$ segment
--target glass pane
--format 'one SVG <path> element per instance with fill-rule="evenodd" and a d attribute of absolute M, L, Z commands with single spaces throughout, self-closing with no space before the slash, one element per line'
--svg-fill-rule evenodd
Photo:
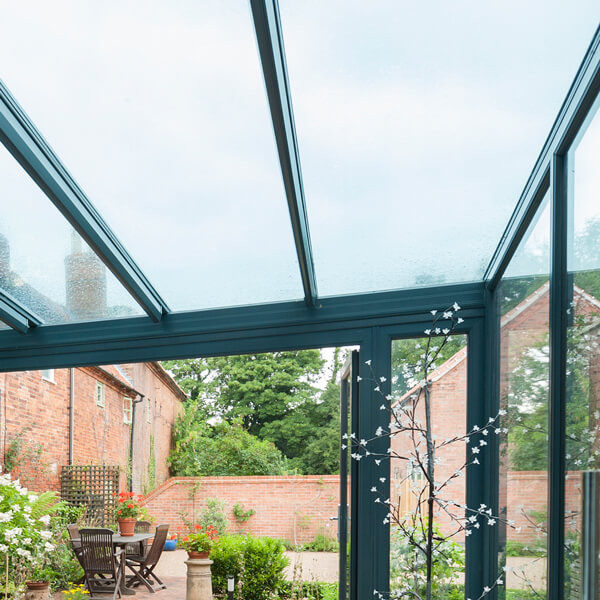
<path fill-rule="evenodd" d="M 45 324 L 95 320 L 142 314 L 142 310 L 112 274 L 88 247 L 4 147 L 0 145 L 0 180 L 2 184 L 2 206 L 0 220 L 0 288 L 42 319 Z"/>
<path fill-rule="evenodd" d="M 139 2 L 115 0 L 100 3 L 59 0 L 50 4 L 39 3 L 35 11 L 17 2 L 4 7 L 0 27 L 0 53 L 12 59 L 4 61 L 2 77 L 167 303 L 175 310 L 182 310 L 301 298 L 303 294 L 248 3 L 244 0 L 222 2 L 218 0 L 151 3 L 140 10 Z"/>
<path fill-rule="evenodd" d="M 466 425 L 467 356 L 466 336 L 449 336 L 446 342 L 440 337 L 395 340 L 392 344 L 392 404 L 394 411 L 391 423 L 390 504 L 390 589 L 392 598 L 426 597 L 427 557 L 431 553 L 432 571 L 431 583 L 433 598 L 464 598 L 465 535 L 469 535 L 464 525 L 466 492 L 465 461 L 468 453 L 465 449 Z M 435 500 L 430 511 L 427 501 L 430 482 L 435 482 Z M 418 382 L 430 381 L 426 389 Z M 431 363 L 425 372 L 424 361 Z M 433 449 L 430 458 L 429 443 Z"/>
<path fill-rule="evenodd" d="M 596 114 L 578 145 L 570 155 L 574 169 L 574 186 L 569 224 L 570 238 L 568 264 L 572 307 L 567 335 L 567 369 L 566 441 L 565 508 L 565 579 L 567 587 L 566 599 L 580 599 L 581 557 L 581 471 L 600 467 L 600 299 L 600 205 L 597 200 L 600 187 L 600 175 L 598 171 L 598 153 L 600 149 L 600 116 Z"/>
<path fill-rule="evenodd" d="M 501 411 L 507 413 L 501 417 L 499 503 L 500 513 L 509 523 L 501 523 L 498 548 L 500 567 L 505 567 L 506 598 L 546 598 L 548 454 L 549 339 L 550 208 L 547 196 L 538 213 L 537 220 L 531 225 L 508 268 L 499 289 L 501 304 L 501 347 L 500 396 Z"/>
<path fill-rule="evenodd" d="M 575 4 L 543 0 L 528 2 L 400 2 L 389 0 L 370 2 L 281 0 L 281 15 L 301 154 L 308 211 L 320 294 L 325 295 L 477 280 L 481 278 L 511 214 L 600 19 L 600 4 L 595 0 L 580 0 Z"/>

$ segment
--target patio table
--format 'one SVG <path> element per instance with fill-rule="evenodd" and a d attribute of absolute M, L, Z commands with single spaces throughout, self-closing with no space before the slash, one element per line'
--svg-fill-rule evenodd
<path fill-rule="evenodd" d="M 114 532 L 112 539 L 112 543 L 115 548 L 122 548 L 123 550 L 120 556 L 120 559 L 122 574 L 120 589 L 122 595 L 135 595 L 136 592 L 132 589 L 126 587 L 126 563 L 125 565 L 126 557 L 125 547 L 130 544 L 134 544 L 154 537 L 154 533 L 136 533 L 130 536 L 123 536 Z M 81 538 L 76 538 L 71 541 L 74 542 L 81 542 Z"/>

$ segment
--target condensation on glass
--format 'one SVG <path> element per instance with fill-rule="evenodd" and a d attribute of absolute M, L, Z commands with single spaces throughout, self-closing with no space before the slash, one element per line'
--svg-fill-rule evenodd
<path fill-rule="evenodd" d="M 443 337 L 404 339 L 392 341 L 392 403 L 394 414 L 390 426 L 391 435 L 390 484 L 390 502 L 394 516 L 390 524 L 390 589 L 392 594 L 418 593 L 424 598 L 425 555 L 415 544 L 424 544 L 427 538 L 429 482 L 427 440 L 434 444 L 433 477 L 436 487 L 436 502 L 433 507 L 433 529 L 436 536 L 432 585 L 436 597 L 454 597 L 464 579 L 465 552 L 464 509 L 459 506 L 466 502 L 466 471 L 464 467 L 467 454 L 465 440 L 467 416 L 467 358 L 466 335 L 455 335 L 443 345 Z M 429 385 L 426 389 L 421 386 L 425 373 L 423 365 L 425 355 L 433 358 L 437 353 L 437 357 L 428 370 Z M 426 403 L 430 406 L 430 424 L 427 428 Z M 421 431 L 409 431 L 414 426 Z M 446 504 L 447 500 L 457 504 Z"/>
<path fill-rule="evenodd" d="M 2 205 L 0 223 L 0 289 L 41 319 L 44 324 L 57 324 L 81 321 L 88 321 L 143 314 L 142 310 L 100 259 L 91 250 L 3 146 L 0 146 L 0 173 Z"/>
<path fill-rule="evenodd" d="M 248 1 L 157 2 L 141 11 L 135 3 L 112 0 L 99 4 L 59 0 L 51 5 L 40 4 L 34 12 L 18 4 L 5 6 L 0 25 L 0 54 L 11 58 L 3 64 L 2 78 L 155 288 L 173 310 L 187 310 L 302 299 L 303 292 Z M 48 22 L 62 23 L 62 27 L 48 27 Z"/>
<path fill-rule="evenodd" d="M 548 462 L 549 348 L 550 209 L 547 195 L 505 273 L 498 291 L 501 311 L 500 338 L 500 435 L 499 514 L 503 519 L 500 523 L 498 552 L 500 569 L 505 568 L 504 585 L 507 591 L 512 590 L 513 596 L 532 594 L 537 598 L 546 598 Z"/>
<path fill-rule="evenodd" d="M 571 190 L 568 223 L 568 277 L 570 305 L 568 313 L 565 441 L 566 445 L 565 466 L 565 598 L 580 599 L 582 531 L 581 513 L 582 501 L 582 471 L 600 469 L 600 201 L 600 172 L 598 168 L 598 157 L 600 153 L 600 117 L 597 112 L 591 114 L 590 121 L 571 150 L 568 157 L 573 186 Z"/>
<path fill-rule="evenodd" d="M 600 18 L 600 4 L 595 0 L 581 0 L 574 11 L 570 4 L 535 0 L 526 3 L 452 2 L 400 3 L 395 0 L 369 2 L 280 0 L 281 18 L 303 170 L 307 204 L 320 294 L 329 295 L 480 280 L 519 197 Z"/>

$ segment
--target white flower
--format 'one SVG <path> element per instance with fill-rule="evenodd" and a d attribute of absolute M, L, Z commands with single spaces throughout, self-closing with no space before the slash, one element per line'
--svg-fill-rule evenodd
<path fill-rule="evenodd" d="M 460 317 L 457 319 L 457 323 L 460 324 L 464 322 L 464 319 Z"/>
<path fill-rule="evenodd" d="M 455 303 L 454 301 L 453 307 L 454 311 L 457 311 L 461 309 L 461 308 L 456 301 Z"/>
<path fill-rule="evenodd" d="M 6 553 L 8 550 L 8 546 L 4 544 L 0 544 L 0 553 Z"/>
<path fill-rule="evenodd" d="M 371 362 L 372 362 L 370 358 L 369 360 L 365 361 L 365 363 L 366 365 L 371 366 Z"/>
<path fill-rule="evenodd" d="M 451 312 L 453 311 L 447 311 L 443 313 L 442 318 L 444 319 L 448 319 L 452 318 L 453 313 Z"/>
<path fill-rule="evenodd" d="M 386 478 L 385 477 L 381 477 L 379 478 L 380 482 L 384 483 L 386 480 Z"/>
<path fill-rule="evenodd" d="M 428 329 L 424 330 L 424 332 L 428 337 L 431 333 L 431 329 Z"/>
<path fill-rule="evenodd" d="M 14 511 L 10 510 L 5 513 L 0 513 L 0 523 L 7 522 L 8 522 L 12 519 L 13 515 L 13 512 Z"/>
<path fill-rule="evenodd" d="M 474 447 L 471 449 L 473 454 L 478 454 L 480 451 L 481 450 L 477 447 Z"/>
<path fill-rule="evenodd" d="M 370 491 L 373 492 L 377 492 L 377 488 L 374 486 L 373 486 Z"/>
<path fill-rule="evenodd" d="M 357 376 L 357 382 L 360 382 L 362 379 L 360 376 Z"/>
<path fill-rule="evenodd" d="M 39 518 L 39 521 L 44 524 L 44 525 L 49 526 L 50 522 L 50 515 L 43 515 L 43 516 Z"/>
<path fill-rule="evenodd" d="M 53 536 L 52 532 L 47 530 L 45 530 L 40 532 L 41 537 L 45 540 L 50 540 Z"/>
<path fill-rule="evenodd" d="M 386 408 L 385 404 L 383 404 L 380 406 L 380 410 L 386 410 Z"/>
<path fill-rule="evenodd" d="M 45 550 L 49 552 L 53 551 L 55 549 L 54 545 L 47 541 L 46 541 L 44 545 Z"/>
<path fill-rule="evenodd" d="M 445 336 L 446 335 L 449 333 L 449 329 L 445 328 L 443 330 L 442 328 L 442 332 Z"/>
<path fill-rule="evenodd" d="M 472 462 L 472 464 L 480 464 L 479 460 L 476 458 L 474 458 Z"/>
<path fill-rule="evenodd" d="M 491 526 L 495 525 L 496 521 L 495 519 L 489 518 L 491 519 L 488 519 L 487 523 L 490 527 Z"/>
<path fill-rule="evenodd" d="M 433 309 L 435 310 L 432 310 L 430 311 L 433 316 L 435 316 L 437 314 L 437 310 Z"/>
<path fill-rule="evenodd" d="M 380 426 L 379 426 L 376 431 L 375 434 L 378 438 L 379 437 L 383 434 L 383 428 Z"/>

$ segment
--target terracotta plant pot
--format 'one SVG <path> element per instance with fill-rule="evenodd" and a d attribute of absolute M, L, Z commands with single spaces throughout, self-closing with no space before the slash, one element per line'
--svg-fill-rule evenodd
<path fill-rule="evenodd" d="M 137 520 L 136 518 L 124 518 L 122 519 L 118 519 L 118 523 L 121 536 L 133 536 L 135 532 L 135 527 Z"/>
<path fill-rule="evenodd" d="M 189 559 L 207 559 L 209 556 L 209 552 L 202 552 L 188 551 L 188 555 Z"/>
<path fill-rule="evenodd" d="M 27 580 L 26 585 L 29 590 L 44 590 L 48 589 L 49 585 L 49 582 L 37 581 L 28 581 Z"/>

